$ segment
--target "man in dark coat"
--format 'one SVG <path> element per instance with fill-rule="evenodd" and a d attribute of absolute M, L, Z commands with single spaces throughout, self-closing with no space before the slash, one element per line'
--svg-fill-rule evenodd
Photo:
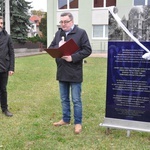
<path fill-rule="evenodd" d="M 0 101 L 2 112 L 3 113 L 7 116 L 10 117 L 14 115 L 8 110 L 7 97 L 7 88 L 8 76 L 10 76 L 14 74 L 14 58 L 15 60 L 14 53 L 14 49 L 13 47 L 11 38 L 3 27 L 3 18 L 4 17 L 0 16 Z"/>
<path fill-rule="evenodd" d="M 89 56 L 92 52 L 91 47 L 86 31 L 74 25 L 73 15 L 68 12 L 66 12 L 61 14 L 60 19 L 60 24 L 61 28 L 60 30 L 56 32 L 55 36 L 49 47 L 54 48 L 58 47 L 65 43 L 66 40 L 67 41 L 71 39 L 73 39 L 77 45 L 78 45 L 79 49 L 78 51 L 69 56 L 64 56 L 60 58 L 56 58 L 57 70 L 57 77 L 56 77 L 59 82 L 60 93 L 62 108 L 62 119 L 58 122 L 56 122 L 52 125 L 57 126 L 66 125 L 70 123 L 71 118 L 70 101 L 70 90 L 71 92 L 71 98 L 73 103 L 74 113 L 74 121 L 75 127 L 74 131 L 77 135 L 81 132 L 82 128 L 82 109 L 81 92 L 83 77 L 83 59 Z M 62 41 L 64 37 L 65 41 Z"/>

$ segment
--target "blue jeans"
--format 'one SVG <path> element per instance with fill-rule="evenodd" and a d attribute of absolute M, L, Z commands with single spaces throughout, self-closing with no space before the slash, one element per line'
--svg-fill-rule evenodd
<path fill-rule="evenodd" d="M 68 82 L 63 82 L 59 81 L 60 94 L 62 107 L 62 116 L 63 114 L 62 118 L 64 122 L 70 122 L 71 117 L 70 100 L 70 88 L 71 90 L 71 96 L 73 104 L 74 112 L 74 124 L 82 124 L 82 109 L 81 92 L 81 83 L 79 82 L 80 83 Z"/>

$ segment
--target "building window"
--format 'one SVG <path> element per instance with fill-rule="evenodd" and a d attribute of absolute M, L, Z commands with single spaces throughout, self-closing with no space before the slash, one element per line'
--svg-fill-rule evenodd
<path fill-rule="evenodd" d="M 112 6 L 116 6 L 116 0 L 106 0 L 106 7 Z"/>
<path fill-rule="evenodd" d="M 108 26 L 106 25 L 93 25 L 93 38 L 108 38 Z"/>
<path fill-rule="evenodd" d="M 103 7 L 104 5 L 103 1 L 105 0 L 94 0 L 94 8 L 97 7 Z"/>
<path fill-rule="evenodd" d="M 62 0 L 58 0 L 58 9 L 67 9 L 67 0 L 63 0 L 62 2 Z"/>
<path fill-rule="evenodd" d="M 150 0 L 134 0 L 134 4 L 135 6 L 138 5 L 150 5 Z"/>
<path fill-rule="evenodd" d="M 58 0 L 58 9 L 73 9 L 78 8 L 78 0 Z"/>
<path fill-rule="evenodd" d="M 74 8 L 78 8 L 78 0 L 69 0 L 69 7 L 70 9 Z"/>
<path fill-rule="evenodd" d="M 94 6 L 93 4 L 94 8 L 99 7 L 105 7 L 112 6 L 116 6 L 116 0 L 94 0 L 93 3 L 94 1 Z"/>

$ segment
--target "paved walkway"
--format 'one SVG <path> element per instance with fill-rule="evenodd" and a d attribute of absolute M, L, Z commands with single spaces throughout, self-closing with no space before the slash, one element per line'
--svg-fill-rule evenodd
<path fill-rule="evenodd" d="M 15 53 L 15 57 L 24 57 L 31 56 L 44 54 L 46 52 L 21 52 L 23 53 L 19 52 L 21 53 Z"/>
<path fill-rule="evenodd" d="M 95 54 L 91 54 L 90 57 L 102 57 L 107 58 L 107 53 L 93 53 Z"/>
<path fill-rule="evenodd" d="M 41 50 L 35 52 L 31 51 L 33 52 L 16 52 L 15 55 L 16 59 L 18 57 L 24 57 L 38 55 L 44 54 L 47 52 L 43 51 L 39 51 Z M 102 57 L 107 58 L 107 53 L 93 53 L 95 54 L 91 54 L 90 57 Z"/>

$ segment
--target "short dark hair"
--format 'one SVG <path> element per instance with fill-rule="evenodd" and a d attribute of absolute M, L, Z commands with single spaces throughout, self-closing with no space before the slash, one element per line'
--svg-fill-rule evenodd
<path fill-rule="evenodd" d="M 3 21 L 3 16 L 0 16 L 0 20 L 1 18 Z"/>
<path fill-rule="evenodd" d="M 61 17 L 67 16 L 72 20 L 73 20 L 73 16 L 72 13 L 68 12 L 65 12 L 61 14 Z"/>

